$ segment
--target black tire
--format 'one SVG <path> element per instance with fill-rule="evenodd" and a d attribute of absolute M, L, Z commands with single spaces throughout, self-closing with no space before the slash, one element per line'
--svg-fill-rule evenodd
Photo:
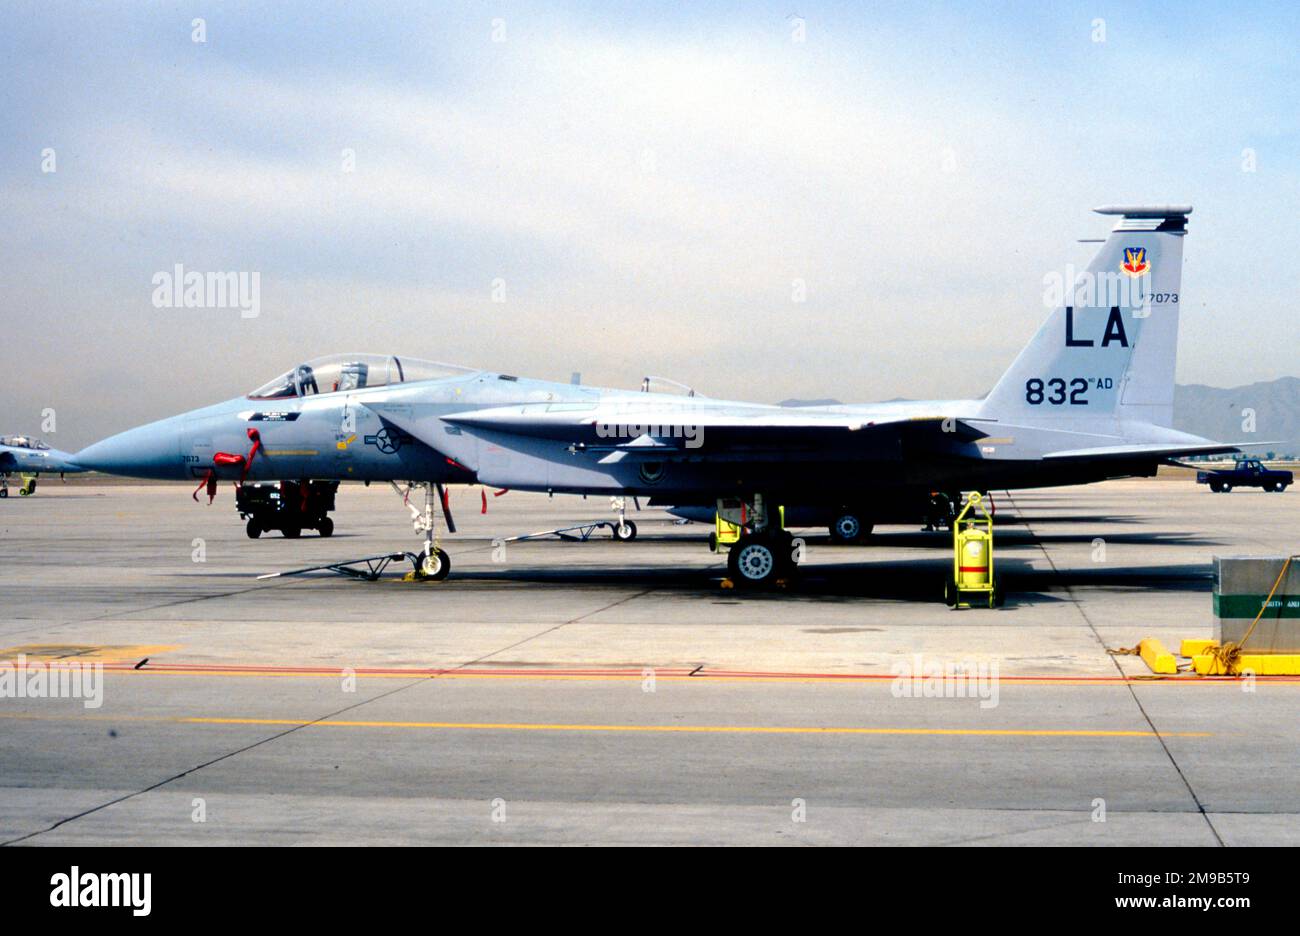
<path fill-rule="evenodd" d="M 717 535 L 715 531 L 708 533 L 708 543 L 710 551 L 716 553 L 718 549 Z"/>
<path fill-rule="evenodd" d="M 8 492 L 7 488 L 0 488 L 0 498 L 8 498 Z"/>
<path fill-rule="evenodd" d="M 416 576 L 422 580 L 437 581 L 442 581 L 448 576 L 451 566 L 450 558 L 445 551 L 440 548 L 435 548 L 433 555 L 433 562 L 429 563 L 429 555 L 427 551 L 422 551 L 418 557 Z"/>
<path fill-rule="evenodd" d="M 282 529 L 282 533 L 285 538 L 295 539 L 301 537 L 301 528 L 294 526 L 287 526 Z"/>
<path fill-rule="evenodd" d="M 1275 491 L 1277 486 L 1272 482 L 1268 482 L 1263 484 L 1263 491 L 1267 493 L 1271 493 Z"/>
<path fill-rule="evenodd" d="M 830 536 L 835 543 L 845 545 L 856 543 L 866 538 L 872 532 L 872 525 L 864 522 L 859 513 L 851 511 L 844 511 L 836 516 L 829 527 Z"/>
<path fill-rule="evenodd" d="M 778 543 L 772 539 L 746 534 L 730 547 L 727 561 L 730 578 L 738 587 L 761 587 L 771 584 L 781 574 L 782 566 Z"/>
<path fill-rule="evenodd" d="M 246 526 L 246 533 L 249 539 L 258 539 L 263 531 L 260 525 L 254 519 L 250 519 Z"/>
<path fill-rule="evenodd" d="M 777 551 L 778 572 L 777 570 L 777 578 L 788 578 L 798 571 L 798 563 L 795 558 L 794 535 L 786 530 L 780 530 L 772 535 Z"/>
<path fill-rule="evenodd" d="M 332 536 L 334 529 L 334 524 L 331 518 L 327 517 L 322 519 L 317 528 L 319 535 L 326 538 Z"/>
<path fill-rule="evenodd" d="M 1221 487 L 1223 493 L 1231 493 L 1233 486 L 1229 483 L 1224 483 Z"/>
<path fill-rule="evenodd" d="M 944 603 L 951 609 L 955 609 L 958 602 L 958 595 L 955 583 L 950 579 L 946 579 L 944 587 Z"/>
<path fill-rule="evenodd" d="M 1276 491 L 1277 493 L 1281 493 L 1285 492 L 1286 488 L 1288 487 L 1288 483 L 1282 483 L 1277 486 Z"/>
<path fill-rule="evenodd" d="M 622 525 L 614 524 L 613 529 L 613 538 L 619 542 L 630 542 L 635 539 L 637 531 L 635 523 L 631 521 L 627 521 Z"/>
<path fill-rule="evenodd" d="M 992 590 L 990 594 L 990 608 L 996 608 L 1003 607 L 1005 600 L 1005 596 L 1000 578 L 994 577 L 992 584 Z"/>
<path fill-rule="evenodd" d="M 1218 481 L 1211 481 L 1210 484 L 1210 488 L 1213 493 L 1223 493 L 1223 484 Z"/>

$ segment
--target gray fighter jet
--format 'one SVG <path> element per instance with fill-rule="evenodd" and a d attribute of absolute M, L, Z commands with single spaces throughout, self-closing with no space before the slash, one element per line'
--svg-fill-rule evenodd
<path fill-rule="evenodd" d="M 11 474 L 19 474 L 24 481 L 19 489 L 20 495 L 25 496 L 35 493 L 37 480 L 39 474 L 80 472 L 86 469 L 72 463 L 72 456 L 65 452 L 52 448 L 38 439 L 21 435 L 0 436 L 0 498 L 8 498 L 8 479 Z"/>
<path fill-rule="evenodd" d="M 857 500 L 865 488 L 884 501 L 921 497 L 932 491 L 1011 489 L 1078 484 L 1125 476 L 1150 476 L 1171 457 L 1236 451 L 1236 447 L 1175 431 L 1172 416 L 1182 257 L 1190 206 L 1106 206 L 1096 211 L 1119 219 L 1088 268 L 1062 287 L 1041 327 L 985 399 L 798 408 L 554 383 L 391 356 L 348 354 L 308 361 L 240 398 L 139 427 L 93 445 L 74 456 L 78 464 L 101 471 L 153 478 L 190 478 L 214 491 L 217 480 L 332 479 L 407 481 L 424 488 L 425 509 L 415 520 L 426 541 L 422 554 L 411 554 L 419 575 L 445 577 L 450 562 L 438 543 L 433 508 L 444 484 L 480 484 L 519 490 L 646 497 L 654 504 L 714 506 L 746 531 L 729 551 L 729 572 L 739 584 L 761 584 L 791 573 L 797 553 L 774 508 L 785 503 L 830 508 Z"/>

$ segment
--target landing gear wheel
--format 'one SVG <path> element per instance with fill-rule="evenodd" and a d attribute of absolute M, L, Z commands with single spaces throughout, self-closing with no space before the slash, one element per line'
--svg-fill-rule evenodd
<path fill-rule="evenodd" d="M 320 523 L 317 528 L 318 532 L 321 537 L 330 537 L 334 531 L 334 524 L 331 518 L 325 517 Z"/>
<path fill-rule="evenodd" d="M 421 552 L 416 561 L 416 576 L 422 580 L 440 581 L 446 578 L 449 573 L 451 565 L 449 557 L 441 548 L 435 548 L 431 554 L 426 550 Z"/>
<path fill-rule="evenodd" d="M 258 539 L 263 531 L 261 527 L 256 521 L 257 520 L 250 519 L 246 526 L 246 534 L 251 539 Z"/>
<path fill-rule="evenodd" d="M 728 555 L 728 570 L 731 578 L 738 585 L 756 587 L 769 584 L 775 580 L 781 572 L 782 564 L 777 543 L 770 539 L 744 534 L 731 548 Z"/>
<path fill-rule="evenodd" d="M 861 536 L 861 524 L 856 515 L 848 513 L 836 516 L 829 529 L 832 540 L 840 544 L 847 544 L 855 542 Z"/>
<path fill-rule="evenodd" d="M 778 568 L 777 573 L 777 578 L 788 578 L 797 572 L 798 564 L 795 557 L 794 535 L 786 530 L 781 530 L 772 535 L 776 550 Z"/>
<path fill-rule="evenodd" d="M 829 528 L 832 540 L 838 544 L 850 544 L 859 542 L 872 532 L 873 526 L 862 521 L 859 514 L 852 512 L 845 512 L 836 516 Z"/>
<path fill-rule="evenodd" d="M 613 527 L 613 538 L 619 542 L 630 542 L 635 539 L 637 531 L 635 523 L 631 521 L 626 521 L 622 524 L 615 524 Z"/>
<path fill-rule="evenodd" d="M 285 538 L 295 539 L 301 537 L 301 528 L 297 527 L 287 527 L 282 528 L 282 533 Z"/>

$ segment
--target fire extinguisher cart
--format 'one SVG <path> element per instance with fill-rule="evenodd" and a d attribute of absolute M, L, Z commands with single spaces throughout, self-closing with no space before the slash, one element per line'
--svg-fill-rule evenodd
<path fill-rule="evenodd" d="M 999 607 L 1004 603 L 1001 585 L 995 573 L 993 554 L 993 524 L 991 515 L 985 507 L 983 495 L 973 491 L 953 523 L 954 551 L 953 575 L 945 584 L 945 602 L 951 609 L 968 608 L 984 603 L 990 608 Z"/>

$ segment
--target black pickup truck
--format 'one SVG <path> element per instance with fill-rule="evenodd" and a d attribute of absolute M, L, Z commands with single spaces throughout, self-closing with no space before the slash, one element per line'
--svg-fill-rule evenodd
<path fill-rule="evenodd" d="M 1235 487 L 1258 487 L 1267 492 L 1282 492 L 1293 482 L 1293 475 L 1291 471 L 1266 468 L 1258 459 L 1245 459 L 1237 462 L 1233 468 L 1219 469 L 1207 471 L 1197 471 L 1197 484 L 1208 484 L 1213 493 L 1228 493 Z"/>

